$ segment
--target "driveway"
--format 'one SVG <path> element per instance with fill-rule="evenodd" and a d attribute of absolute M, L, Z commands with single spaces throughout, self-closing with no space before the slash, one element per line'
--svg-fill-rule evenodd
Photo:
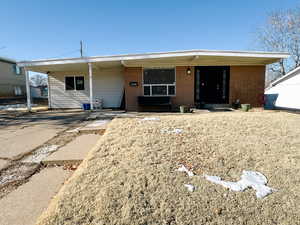
<path fill-rule="evenodd" d="M 49 154 L 44 150 L 56 146 L 63 146 L 69 142 L 76 141 L 80 134 L 65 132 L 65 130 L 85 125 L 88 122 L 84 121 L 91 113 L 80 111 L 69 110 L 67 111 L 54 111 L 42 112 L 31 114 L 0 113 L 0 208 L 2 209 L 0 213 L 0 224 L 7 225 L 19 224 L 33 225 L 35 221 L 42 211 L 46 209 L 51 199 L 60 188 L 64 182 L 72 173 L 73 167 L 52 167 L 46 168 L 37 161 L 31 161 L 30 159 L 38 159 L 45 154 Z M 86 150 L 86 144 L 93 144 L 89 138 L 87 143 L 80 139 L 82 143 L 78 146 Z M 96 138 L 91 134 L 85 134 Z"/>
<path fill-rule="evenodd" d="M 14 159 L 19 158 L 23 155 L 33 150 L 54 137 L 59 133 L 71 127 L 76 125 L 80 121 L 85 118 L 88 114 L 87 112 L 72 110 L 74 111 L 54 111 L 42 112 L 31 114 L 27 114 L 19 116 L 12 114 L 0 114 L 0 139 L 1 143 L 0 148 L 0 158 L 2 167 L 5 163 L 2 160 L 10 160 Z"/>

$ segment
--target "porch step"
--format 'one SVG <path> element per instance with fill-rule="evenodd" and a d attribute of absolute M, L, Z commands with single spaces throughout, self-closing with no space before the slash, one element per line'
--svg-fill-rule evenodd
<path fill-rule="evenodd" d="M 205 109 L 206 109 L 211 112 L 228 112 L 233 111 L 233 110 L 230 104 L 206 104 L 202 107 Z"/>

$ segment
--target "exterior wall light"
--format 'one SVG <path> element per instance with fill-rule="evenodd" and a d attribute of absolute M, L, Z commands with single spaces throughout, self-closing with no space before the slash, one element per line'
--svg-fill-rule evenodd
<path fill-rule="evenodd" d="M 191 75 L 192 72 L 190 67 L 188 67 L 186 71 L 187 76 L 188 75 Z"/>

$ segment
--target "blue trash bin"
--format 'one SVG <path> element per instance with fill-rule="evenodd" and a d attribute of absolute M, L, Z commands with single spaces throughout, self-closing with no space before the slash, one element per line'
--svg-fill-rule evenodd
<path fill-rule="evenodd" d="M 82 105 L 84 110 L 90 110 L 91 106 L 90 103 L 83 103 Z"/>

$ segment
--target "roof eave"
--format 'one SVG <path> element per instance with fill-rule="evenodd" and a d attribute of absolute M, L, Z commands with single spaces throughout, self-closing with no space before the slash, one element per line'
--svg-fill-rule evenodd
<path fill-rule="evenodd" d="M 210 56 L 233 57 L 247 57 L 273 59 L 276 61 L 281 59 L 288 58 L 290 55 L 287 53 L 282 53 L 260 52 L 253 52 L 231 51 L 209 51 L 207 50 L 195 51 L 190 51 L 172 52 L 152 53 L 140 54 L 124 55 L 102 56 L 89 57 L 75 58 L 55 59 L 51 59 L 28 61 L 24 61 L 18 62 L 18 65 L 22 67 L 30 67 L 48 65 L 64 64 L 83 63 L 118 61 L 134 60 L 153 59 L 166 58 L 173 57 L 196 56 Z"/>
<path fill-rule="evenodd" d="M 13 64 L 14 64 L 18 63 L 13 59 L 8 58 L 4 57 L 0 57 L 0 61 Z"/>
<path fill-rule="evenodd" d="M 269 88 L 270 88 L 277 85 L 278 84 L 296 75 L 300 73 L 300 66 L 296 68 L 289 72 L 285 75 L 272 82 L 269 86 Z"/>

